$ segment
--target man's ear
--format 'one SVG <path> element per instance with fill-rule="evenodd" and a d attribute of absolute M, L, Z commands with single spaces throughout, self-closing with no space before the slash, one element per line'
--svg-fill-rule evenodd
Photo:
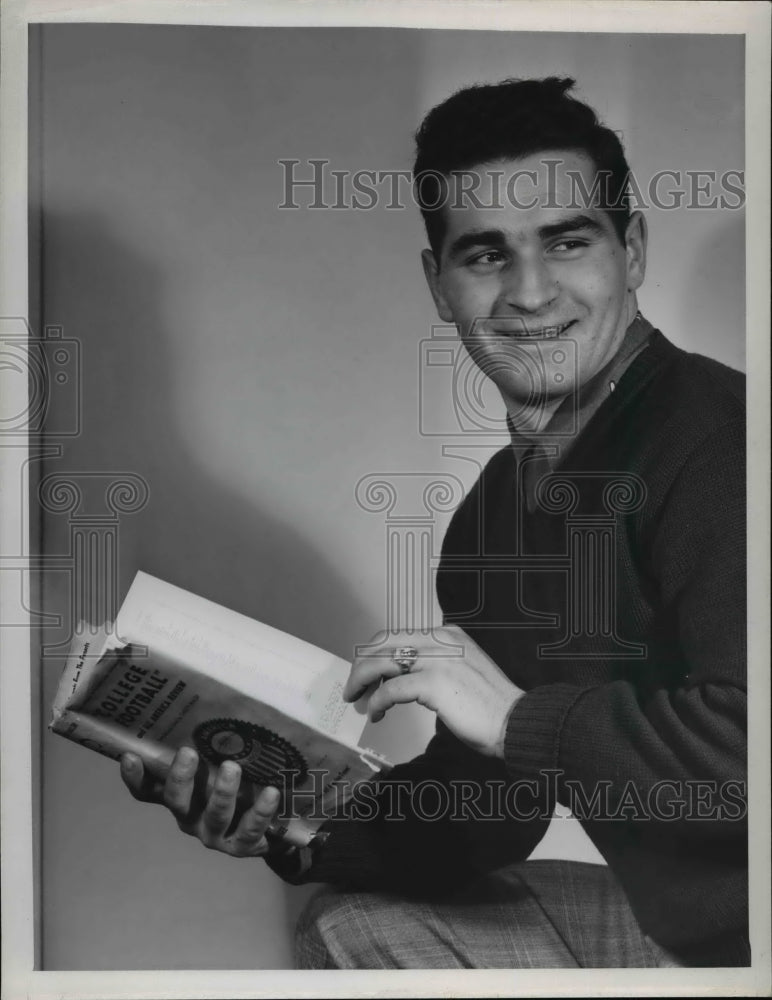
<path fill-rule="evenodd" d="M 627 267 L 627 285 L 628 291 L 635 291 L 642 285 L 645 277 L 646 267 L 647 239 L 648 234 L 646 221 L 640 210 L 633 213 L 626 229 L 625 240 Z"/>
<path fill-rule="evenodd" d="M 433 251 L 429 249 L 424 249 L 421 254 L 424 273 L 439 317 L 446 323 L 452 323 L 454 318 L 441 289 L 440 270 Z"/>

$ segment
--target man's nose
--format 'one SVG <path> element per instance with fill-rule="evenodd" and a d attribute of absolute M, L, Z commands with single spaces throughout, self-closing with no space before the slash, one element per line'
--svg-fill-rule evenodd
<path fill-rule="evenodd" d="M 501 296 L 507 307 L 516 309 L 523 312 L 534 313 L 544 309 L 558 294 L 558 285 L 547 263 L 540 256 L 515 262 L 503 274 L 503 286 Z"/>

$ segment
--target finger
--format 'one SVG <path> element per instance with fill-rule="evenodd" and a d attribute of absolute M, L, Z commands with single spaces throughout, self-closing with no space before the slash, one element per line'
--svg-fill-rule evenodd
<path fill-rule="evenodd" d="M 136 754 L 126 753 L 120 757 L 120 769 L 122 780 L 134 798 L 140 801 L 162 803 L 162 785 L 154 776 L 146 771 L 140 757 Z"/>
<path fill-rule="evenodd" d="M 390 649 L 381 654 L 364 657 L 355 660 L 344 689 L 342 697 L 346 701 L 355 701 L 364 694 L 367 689 L 383 680 L 397 677 L 402 675 L 404 668 L 393 659 L 394 650 Z M 417 658 L 410 670 L 414 670 L 418 662 Z"/>
<path fill-rule="evenodd" d="M 372 722 L 379 722 L 393 705 L 415 702 L 436 711 L 432 697 L 431 680 L 428 674 L 418 674 L 408 673 L 386 681 L 374 692 L 368 705 L 368 713 Z"/>
<path fill-rule="evenodd" d="M 218 839 L 226 832 L 232 821 L 235 811 L 241 776 L 241 768 L 236 762 L 228 760 L 223 762 L 219 767 L 212 790 L 202 816 L 202 838 L 205 843 L 209 843 L 213 840 Z"/>
<path fill-rule="evenodd" d="M 199 762 L 198 755 L 192 747 L 182 747 L 176 752 L 164 784 L 163 797 L 164 803 L 176 817 L 183 818 L 189 816 L 194 788 L 194 784 Z"/>
<path fill-rule="evenodd" d="M 265 835 L 277 811 L 280 799 L 280 793 L 276 788 L 268 787 L 261 791 L 253 805 L 244 813 L 233 836 L 232 840 L 238 845 L 240 850 L 251 853 L 257 853 L 267 850 L 269 845 Z"/>

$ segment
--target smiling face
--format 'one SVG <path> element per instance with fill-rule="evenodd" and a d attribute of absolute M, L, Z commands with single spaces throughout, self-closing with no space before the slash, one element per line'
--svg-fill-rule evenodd
<path fill-rule="evenodd" d="M 517 173 L 532 184 L 515 198 L 501 197 L 496 208 L 451 202 L 443 208 L 445 229 L 439 260 L 428 250 L 423 252 L 424 270 L 441 320 L 454 323 L 473 361 L 496 383 L 515 422 L 524 429 L 538 430 L 566 396 L 588 382 L 614 358 L 637 309 L 635 292 L 645 277 L 646 226 L 639 212 L 634 214 L 627 228 L 623 247 L 607 212 L 593 204 L 581 203 L 577 178 L 581 177 L 585 192 L 592 192 L 596 171 L 590 158 L 574 151 L 552 151 L 502 163 L 483 164 L 473 169 L 475 173 L 504 172 L 505 179 Z M 564 363 L 575 345 L 576 367 Z M 566 349 L 559 348 L 560 340 L 568 342 Z"/>

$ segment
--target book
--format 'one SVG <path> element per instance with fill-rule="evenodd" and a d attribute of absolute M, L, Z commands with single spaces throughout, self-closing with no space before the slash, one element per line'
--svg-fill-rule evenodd
<path fill-rule="evenodd" d="M 341 807 L 360 782 L 372 780 L 392 767 L 387 758 L 359 745 L 367 718 L 365 696 L 353 704 L 344 702 L 341 695 L 351 666 L 346 661 L 297 638 L 139 571 L 112 625 L 80 628 L 71 644 L 52 709 L 51 731 L 116 760 L 125 752 L 137 753 L 150 773 L 163 780 L 178 747 L 192 745 L 209 767 L 211 778 L 222 760 L 237 760 L 250 790 L 272 784 L 284 791 L 283 806 L 270 831 L 301 847 L 311 839 L 320 824 Z"/>

